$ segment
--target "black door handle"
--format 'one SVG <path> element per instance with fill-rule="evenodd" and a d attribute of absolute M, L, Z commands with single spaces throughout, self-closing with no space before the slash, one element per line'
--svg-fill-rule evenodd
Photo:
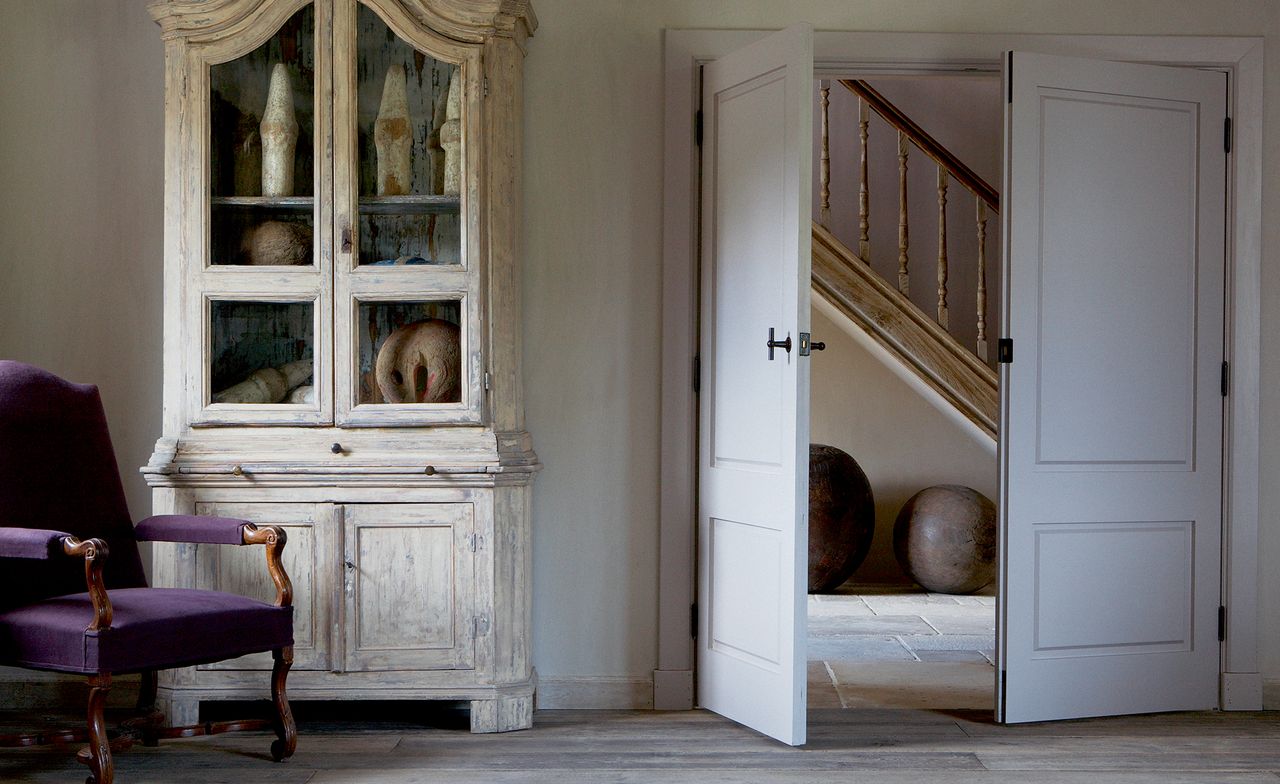
<path fill-rule="evenodd" d="M 774 358 L 774 350 L 777 348 L 782 348 L 789 354 L 792 347 L 792 341 L 790 335 L 783 341 L 775 340 L 775 329 L 771 327 L 769 330 L 769 336 L 766 344 L 768 349 L 768 358 L 771 362 Z"/>

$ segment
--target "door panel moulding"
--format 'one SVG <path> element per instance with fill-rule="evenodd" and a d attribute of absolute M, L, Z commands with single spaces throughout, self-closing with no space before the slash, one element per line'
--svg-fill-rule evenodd
<path fill-rule="evenodd" d="M 816 32 L 815 37 L 815 77 L 831 77 L 849 73 L 922 74 L 999 73 L 1001 52 L 1015 49 L 1042 53 L 1221 70 L 1228 74 L 1228 106 L 1234 138 L 1227 173 L 1226 355 L 1231 365 L 1231 394 L 1226 400 L 1222 603 L 1229 608 L 1231 626 L 1221 656 L 1221 709 L 1254 710 L 1262 707 L 1262 682 L 1259 667 L 1258 571 L 1260 344 L 1262 205 L 1263 39 L 1259 37 L 1135 36 Z M 696 468 L 697 398 L 694 389 L 694 356 L 697 348 L 699 151 L 695 142 L 694 117 L 700 92 L 700 66 L 773 31 L 666 30 L 664 36 L 665 121 L 664 134 L 664 196 L 658 666 L 654 674 L 654 704 L 666 709 L 693 708 L 694 643 L 689 630 L 690 609 L 695 599 Z"/>

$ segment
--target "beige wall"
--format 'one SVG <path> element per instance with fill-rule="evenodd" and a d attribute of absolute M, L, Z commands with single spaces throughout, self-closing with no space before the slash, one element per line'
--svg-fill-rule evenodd
<path fill-rule="evenodd" d="M 852 577 L 857 582 L 908 582 L 897 562 L 892 550 L 893 526 L 898 512 L 911 496 L 930 485 L 957 484 L 971 487 L 995 500 L 997 469 L 994 442 L 976 433 L 976 428 L 958 426 L 956 418 L 943 413 L 848 333 L 861 328 L 844 319 L 832 319 L 814 309 L 811 326 L 814 339 L 826 342 L 826 351 L 814 355 L 811 373 L 811 441 L 839 447 L 856 459 L 869 481 L 875 498 L 876 528 L 869 555 Z"/>
<path fill-rule="evenodd" d="M 661 227 L 662 28 L 777 28 L 801 20 L 832 30 L 1280 35 L 1279 5 L 1263 0 L 1206 3 L 1201 0 L 916 0 L 534 0 L 542 24 L 527 61 L 525 348 L 529 425 L 546 467 L 536 486 L 534 577 L 535 662 L 543 678 L 598 675 L 646 677 L 655 664 Z M 141 0 L 0 0 L 0 300 L 0 355 L 35 361 L 103 386 L 136 515 L 146 511 L 142 484 L 128 471 L 146 458 L 160 422 L 161 46 Z M 1280 387 L 1280 350 L 1270 337 L 1264 339 L 1262 563 L 1280 561 L 1280 491 L 1270 479 L 1280 468 L 1280 428 L 1272 416 Z M 1268 256 L 1280 240 L 1274 221 L 1265 236 L 1263 335 L 1274 335 L 1280 325 L 1280 280 Z M 1274 154 L 1280 135 L 1280 57 L 1268 62 L 1267 154 Z M 1280 622 L 1264 621 L 1265 669 L 1280 676 Z M 1280 618 L 1280 569 L 1264 578 L 1263 619 Z M 1268 158 L 1265 214 L 1275 214 L 1276 168 Z"/>
<path fill-rule="evenodd" d="M 70 379 L 100 385 L 132 513 L 138 518 L 150 512 L 150 496 L 136 470 L 149 456 L 161 427 L 161 333 L 163 169 L 163 47 L 143 3 L 72 0 L 0 0 L 0 217 L 0 358 L 21 360 L 45 367 Z"/>

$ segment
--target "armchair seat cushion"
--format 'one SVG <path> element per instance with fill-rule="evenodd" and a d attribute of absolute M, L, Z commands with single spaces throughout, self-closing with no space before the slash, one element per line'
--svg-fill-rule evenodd
<path fill-rule="evenodd" d="M 61 596 L 0 612 L 0 664 L 72 673 L 127 672 L 197 665 L 292 645 L 292 609 L 232 594 L 202 590 L 155 588 L 127 588 L 108 591 L 114 614 L 110 628 L 91 632 L 85 631 L 94 614 L 88 592 Z"/>

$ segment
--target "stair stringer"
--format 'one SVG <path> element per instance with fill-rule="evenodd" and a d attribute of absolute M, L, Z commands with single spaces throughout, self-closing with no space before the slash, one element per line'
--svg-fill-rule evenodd
<path fill-rule="evenodd" d="M 998 377 L 994 371 L 880 276 L 825 228 L 815 223 L 813 227 L 813 241 L 811 274 L 813 290 L 841 314 L 860 327 L 894 358 L 991 439 L 996 439 L 999 406 Z"/>

